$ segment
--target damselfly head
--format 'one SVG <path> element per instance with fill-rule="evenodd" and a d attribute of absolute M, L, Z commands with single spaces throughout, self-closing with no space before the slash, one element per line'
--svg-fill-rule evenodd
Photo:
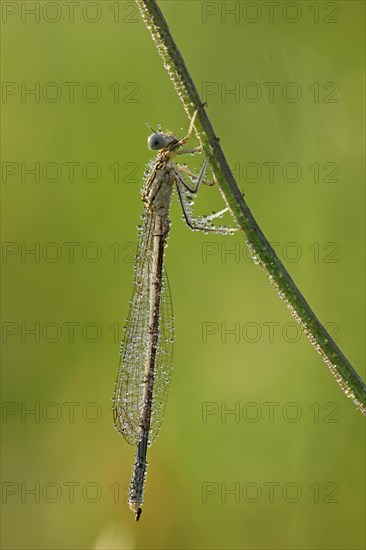
<path fill-rule="evenodd" d="M 171 144 L 177 143 L 178 141 L 176 137 L 170 134 L 166 134 L 159 132 L 157 132 L 148 137 L 148 148 L 152 150 L 160 150 L 164 148 L 168 148 Z"/>

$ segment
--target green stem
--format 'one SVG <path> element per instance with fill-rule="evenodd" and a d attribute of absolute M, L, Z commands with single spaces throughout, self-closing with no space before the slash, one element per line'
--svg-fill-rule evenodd
<path fill-rule="evenodd" d="M 198 107 L 199 111 L 195 124 L 196 132 L 206 154 L 210 155 L 210 161 L 220 189 L 237 223 L 243 231 L 253 260 L 262 267 L 280 297 L 285 303 L 311 343 L 319 353 L 346 395 L 351 398 L 362 413 L 366 415 L 366 387 L 362 380 L 317 318 L 262 232 L 249 209 L 235 181 L 203 105 L 198 92 L 181 55 L 174 41 L 164 17 L 155 0 L 136 0 L 143 19 L 150 32 L 176 90 L 190 118 Z"/>

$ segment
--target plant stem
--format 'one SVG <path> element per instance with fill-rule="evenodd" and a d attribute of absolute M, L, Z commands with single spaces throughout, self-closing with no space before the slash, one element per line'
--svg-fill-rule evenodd
<path fill-rule="evenodd" d="M 262 267 L 280 297 L 285 302 L 291 313 L 326 364 L 346 395 L 351 398 L 361 412 L 366 416 L 366 387 L 362 380 L 317 318 L 262 232 L 249 209 L 235 181 L 203 105 L 198 92 L 181 55 L 174 41 L 164 17 L 155 0 L 136 0 L 142 17 L 151 34 L 157 48 L 187 114 L 191 118 L 195 110 L 199 108 L 195 126 L 197 136 L 210 160 L 219 188 L 237 223 L 242 229 L 253 260 Z"/>

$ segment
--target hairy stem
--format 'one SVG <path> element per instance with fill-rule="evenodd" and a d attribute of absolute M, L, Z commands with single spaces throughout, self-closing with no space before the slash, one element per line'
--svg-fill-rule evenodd
<path fill-rule="evenodd" d="M 243 232 L 253 260 L 262 267 L 281 299 L 285 302 L 291 313 L 326 364 L 346 395 L 351 398 L 362 413 L 366 416 L 366 387 L 362 380 L 317 318 L 314 313 L 262 232 L 249 209 L 235 181 L 196 88 L 182 57 L 174 41 L 164 17 L 155 0 L 135 0 L 145 23 L 150 33 L 177 92 L 190 119 L 195 110 L 199 109 L 195 124 L 196 133 L 206 154 L 210 156 L 210 161 L 221 192 L 233 216 Z"/>

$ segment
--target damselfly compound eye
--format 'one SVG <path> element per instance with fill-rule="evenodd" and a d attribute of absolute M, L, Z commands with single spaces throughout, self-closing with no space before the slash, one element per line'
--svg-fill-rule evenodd
<path fill-rule="evenodd" d="M 167 143 L 167 140 L 165 135 L 161 133 L 155 133 L 148 137 L 148 148 L 152 150 L 159 150 L 163 148 Z"/>

